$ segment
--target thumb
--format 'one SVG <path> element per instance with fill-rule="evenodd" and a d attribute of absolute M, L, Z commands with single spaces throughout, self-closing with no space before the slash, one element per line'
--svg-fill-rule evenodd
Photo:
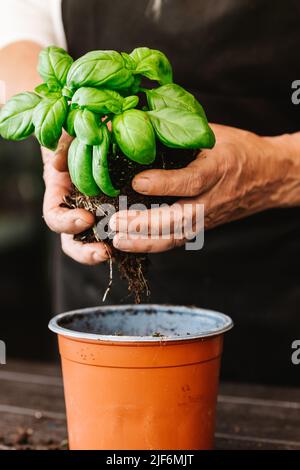
<path fill-rule="evenodd" d="M 150 170 L 144 171 L 135 176 L 132 183 L 133 189 L 138 192 L 147 195 L 174 196 L 191 197 L 196 196 L 206 191 L 216 184 L 221 176 L 220 167 L 218 163 L 219 159 L 213 150 L 207 150 L 200 153 L 194 161 L 184 168 L 175 170 Z"/>
<path fill-rule="evenodd" d="M 68 153 L 69 147 L 73 139 L 70 135 L 65 132 L 64 132 L 60 140 L 57 148 L 53 156 L 52 163 L 53 166 L 57 171 L 62 172 L 68 171 Z"/>

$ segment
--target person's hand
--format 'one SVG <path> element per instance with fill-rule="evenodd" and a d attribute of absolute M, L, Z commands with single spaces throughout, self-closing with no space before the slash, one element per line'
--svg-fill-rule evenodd
<path fill-rule="evenodd" d="M 172 231 L 172 226 L 185 225 L 188 221 L 191 227 L 195 225 L 196 210 L 197 204 L 204 204 L 204 221 L 206 229 L 238 219 L 268 208 L 300 204 L 299 138 L 298 134 L 275 137 L 262 137 L 247 131 L 220 125 L 212 125 L 216 138 L 216 146 L 211 150 L 204 150 L 185 168 L 177 170 L 150 170 L 142 172 L 134 178 L 132 185 L 134 190 L 145 195 L 176 196 L 183 198 L 172 206 L 159 209 L 136 211 L 120 211 L 113 216 L 110 222 L 111 229 L 117 232 L 114 238 L 114 246 L 120 250 L 134 252 L 156 252 L 165 251 L 185 243 L 186 237 L 178 237 L 178 229 L 175 237 Z M 191 204 L 192 209 L 189 222 L 183 214 L 182 206 L 187 203 Z M 151 233 L 162 234 L 171 221 L 171 233 L 170 237 L 150 236 Z M 298 153 L 297 159 L 294 158 L 296 149 Z"/>
<path fill-rule="evenodd" d="M 43 208 L 43 212 L 45 221 L 51 230 L 61 234 L 61 242 L 64 253 L 80 263 L 89 265 L 98 264 L 108 259 L 109 256 L 108 249 L 103 243 L 97 242 L 84 244 L 73 239 L 74 235 L 86 230 L 94 224 L 94 216 L 89 212 L 83 209 L 71 209 L 60 207 L 64 197 L 71 192 L 71 182 L 67 167 L 67 152 L 72 139 L 65 133 L 60 140 L 59 146 L 55 153 L 54 153 L 42 147 L 42 152 L 44 164 L 44 171 L 45 191 Z"/>

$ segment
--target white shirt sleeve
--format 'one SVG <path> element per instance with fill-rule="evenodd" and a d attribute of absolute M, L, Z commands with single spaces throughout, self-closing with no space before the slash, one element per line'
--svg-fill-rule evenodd
<path fill-rule="evenodd" d="M 51 45 L 56 45 L 66 49 L 67 47 L 63 24 L 62 15 L 61 0 L 0 0 L 0 48 L 17 41 L 28 40 L 38 43 L 43 47 Z"/>

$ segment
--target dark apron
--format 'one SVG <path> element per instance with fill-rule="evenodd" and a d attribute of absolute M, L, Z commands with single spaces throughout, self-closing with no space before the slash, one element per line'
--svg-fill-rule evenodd
<path fill-rule="evenodd" d="M 151 10 L 153 2 L 146 0 L 63 0 L 63 18 L 70 54 L 75 58 L 92 49 L 112 49 L 129 51 L 138 46 L 162 49 L 170 59 L 174 68 L 174 80 L 196 94 L 206 110 L 210 121 L 247 129 L 263 135 L 273 135 L 297 131 L 300 126 L 300 111 L 291 101 L 291 82 L 300 77 L 300 31 L 299 27 L 300 7 L 297 0 L 239 0 L 163 0 L 160 19 L 156 19 Z M 293 339 L 300 337 L 300 242 L 300 208 L 266 211 L 237 222 L 233 222 L 206 232 L 204 248 L 198 252 L 179 249 L 151 256 L 150 281 L 153 302 L 179 304 L 191 304 L 222 311 L 232 316 L 237 326 L 227 338 L 223 371 L 227 378 L 296 383 L 300 374 L 290 360 L 290 345 Z M 59 256 L 57 278 L 58 311 L 99 305 L 108 280 L 108 266 L 88 267 L 82 266 L 65 257 Z M 119 282 L 115 273 L 114 285 L 109 298 L 110 303 L 128 302 L 125 286 Z"/>

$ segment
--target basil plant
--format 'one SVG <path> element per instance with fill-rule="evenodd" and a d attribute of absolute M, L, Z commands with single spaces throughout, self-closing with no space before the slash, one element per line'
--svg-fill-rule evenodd
<path fill-rule="evenodd" d="M 38 71 L 43 80 L 42 84 L 36 87 L 34 92 L 23 92 L 12 97 L 0 111 L 0 134 L 3 138 L 17 141 L 25 139 L 34 133 L 40 144 L 48 149 L 55 150 L 64 128 L 74 139 L 69 149 L 68 163 L 71 180 L 80 192 L 88 196 L 95 196 L 103 193 L 112 197 L 119 195 L 119 190 L 113 186 L 109 172 L 108 158 L 112 149 L 119 148 L 128 159 L 143 165 L 150 165 L 156 159 L 156 139 L 160 141 L 167 147 L 182 149 L 200 149 L 213 147 L 215 138 L 202 107 L 192 94 L 173 82 L 172 68 L 170 62 L 162 52 L 144 47 L 134 49 L 130 54 L 122 52 L 103 50 L 89 52 L 75 61 L 61 48 L 50 46 L 41 51 L 39 58 Z M 143 76 L 159 85 L 155 88 L 145 88 L 141 86 Z M 143 92 L 146 96 L 148 106 L 139 106 L 139 98 Z"/>

